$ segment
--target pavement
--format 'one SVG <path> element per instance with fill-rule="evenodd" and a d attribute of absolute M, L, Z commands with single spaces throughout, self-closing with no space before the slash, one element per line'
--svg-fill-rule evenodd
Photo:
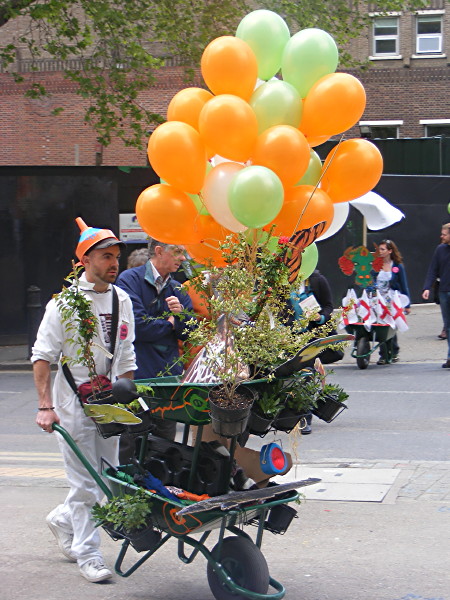
<path fill-rule="evenodd" d="M 363 460 L 353 457 L 332 457 L 316 459 L 310 456 L 305 462 L 297 461 L 288 478 L 320 477 L 320 484 L 302 489 L 303 499 L 298 514 L 285 536 L 264 535 L 262 549 L 272 576 L 287 588 L 287 600 L 450 600 L 450 582 L 448 574 L 448 542 L 450 535 L 450 460 L 433 461 L 415 460 Z M 76 568 L 60 555 L 44 520 L 45 514 L 66 496 L 67 486 L 55 436 L 47 436 L 42 451 L 29 451 L 26 446 L 20 451 L 0 452 L 0 492 L 2 531 L 0 539 L 2 591 L 0 597 L 25 600 L 78 600 L 81 595 L 86 600 L 212 600 L 205 574 L 205 562 L 201 558 L 186 566 L 177 557 L 175 540 L 171 541 L 129 579 L 116 576 L 111 583 L 93 585 L 81 578 Z M 401 363 L 416 364 L 445 362 L 448 344 L 436 338 L 443 325 L 439 307 L 433 304 L 413 305 L 408 321 L 410 329 L 401 335 Z M 30 370 L 26 346 L 0 346 L 0 370 L 5 372 Z M 120 546 L 102 533 L 102 546 L 107 563 L 113 566 Z M 344 358 L 335 369 L 355 367 L 348 348 Z M 394 365 L 376 369 L 395 369 Z"/>

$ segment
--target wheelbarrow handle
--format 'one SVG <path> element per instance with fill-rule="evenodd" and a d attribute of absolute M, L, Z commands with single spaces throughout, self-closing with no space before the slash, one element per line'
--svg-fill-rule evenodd
<path fill-rule="evenodd" d="M 68 432 L 63 427 L 56 423 L 52 423 L 52 429 L 60 434 L 72 450 L 88 471 L 95 481 L 105 494 L 108 499 L 112 499 L 113 495 L 111 491 L 105 483 L 98 472 L 94 468 L 89 462 L 79 448 L 76 443 Z"/>

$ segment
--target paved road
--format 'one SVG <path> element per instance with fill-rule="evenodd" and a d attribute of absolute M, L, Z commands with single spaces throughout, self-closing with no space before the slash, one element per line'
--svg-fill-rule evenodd
<path fill-rule="evenodd" d="M 299 517 L 284 536 L 264 535 L 263 550 L 273 576 L 285 585 L 288 599 L 319 600 L 450 600 L 448 568 L 448 540 L 450 536 L 450 422 L 449 372 L 440 367 L 446 354 L 446 343 L 438 340 L 440 316 L 436 306 L 416 307 L 410 319 L 410 330 L 401 337 L 401 363 L 383 367 L 372 365 L 365 371 L 360 371 L 348 354 L 331 375 L 349 391 L 348 409 L 332 425 L 313 420 L 313 434 L 297 439 L 297 468 L 321 473 L 322 483 L 316 489 L 314 500 L 306 500 L 299 509 Z M 35 397 L 30 373 L 3 371 L 0 380 L 0 399 L 3 417 L 0 426 L 0 491 L 2 534 L 0 539 L 2 591 L 3 598 L 27 600 L 85 599 L 212 600 L 205 573 L 205 561 L 200 556 L 190 565 L 184 565 L 176 556 L 176 545 L 173 540 L 153 558 L 128 579 L 115 578 L 113 583 L 93 585 L 82 579 L 74 566 L 60 556 L 44 521 L 45 514 L 67 493 L 55 437 L 40 432 L 33 424 Z M 105 559 L 112 565 L 118 552 L 116 543 L 104 536 Z M 293 445 L 292 438 L 277 436 L 286 448 Z M 273 439 L 257 438 L 251 442 L 255 448 Z"/>

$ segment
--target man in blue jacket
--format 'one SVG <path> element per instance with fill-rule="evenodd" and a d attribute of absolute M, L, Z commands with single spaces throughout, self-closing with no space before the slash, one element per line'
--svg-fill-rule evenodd
<path fill-rule="evenodd" d="M 143 265 L 123 271 L 117 279 L 116 285 L 129 294 L 132 302 L 135 321 L 135 346 L 137 369 L 134 375 L 135 379 L 146 379 L 162 375 L 177 375 L 182 373 L 183 366 L 179 359 L 178 340 L 182 340 L 187 336 L 186 323 L 189 318 L 183 320 L 180 314 L 184 311 L 192 311 L 192 303 L 188 294 L 183 292 L 179 283 L 172 279 L 171 274 L 177 271 L 186 257 L 184 249 L 180 246 L 166 244 L 153 239 L 149 243 L 149 260 Z M 173 439 L 175 435 L 175 423 L 170 421 L 158 421 L 158 435 Z"/>
<path fill-rule="evenodd" d="M 441 238 L 443 243 L 438 246 L 435 250 L 430 264 L 424 284 L 422 296 L 425 300 L 429 300 L 430 290 L 437 277 L 440 281 L 439 286 L 439 297 L 442 314 L 445 322 L 449 326 L 450 308 L 450 222 L 442 226 Z M 450 368 L 450 332 L 447 328 L 448 353 L 446 362 L 441 366 L 444 368 Z"/>

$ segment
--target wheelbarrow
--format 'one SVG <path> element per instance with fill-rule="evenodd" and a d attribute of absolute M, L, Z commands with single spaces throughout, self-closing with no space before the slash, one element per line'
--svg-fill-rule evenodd
<path fill-rule="evenodd" d="M 288 505 L 299 498 L 298 488 L 319 483 L 320 479 L 310 478 L 302 481 L 286 483 L 256 490 L 232 491 L 201 501 L 170 499 L 153 490 L 144 490 L 151 502 L 150 526 L 155 534 L 150 545 L 140 548 L 134 545 L 133 538 L 122 531 L 115 531 L 104 525 L 104 529 L 114 540 L 122 542 L 114 568 L 118 575 L 125 578 L 131 575 L 169 541 L 176 541 L 178 559 L 189 565 L 200 553 L 207 560 L 207 578 L 212 593 L 217 600 L 279 600 L 285 596 L 285 587 L 271 576 L 261 546 L 264 532 L 284 533 L 297 511 Z M 194 480 L 199 464 L 203 425 L 209 423 L 208 384 L 181 384 L 175 378 L 162 378 L 146 380 L 155 390 L 155 396 L 150 398 L 150 411 L 153 415 L 184 423 L 182 447 L 187 446 L 190 425 L 196 425 L 198 429 L 195 444 L 192 450 L 187 489 Z M 143 488 L 134 483 L 136 472 L 141 470 L 148 443 L 153 436 L 140 433 L 137 438 L 140 442 L 139 455 L 132 464 L 117 466 L 103 464 L 102 473 L 108 485 L 86 458 L 66 430 L 57 423 L 52 427 L 61 435 L 108 498 L 136 493 Z M 236 439 L 230 438 L 229 462 L 224 479 L 229 482 Z M 218 540 L 212 549 L 205 544 L 213 530 L 218 530 Z M 140 552 L 139 556 L 127 554 L 130 548 Z M 253 537 L 243 529 L 253 525 Z"/>
<path fill-rule="evenodd" d="M 392 363 L 393 351 L 392 339 L 397 331 L 389 325 L 381 324 L 372 324 L 370 331 L 366 329 L 363 323 L 354 323 L 346 326 L 345 328 L 348 333 L 353 334 L 355 338 L 351 354 L 352 357 L 356 359 L 356 362 L 359 369 L 366 369 L 369 364 L 371 355 L 384 343 L 385 351 L 384 357 L 387 363 Z"/>

